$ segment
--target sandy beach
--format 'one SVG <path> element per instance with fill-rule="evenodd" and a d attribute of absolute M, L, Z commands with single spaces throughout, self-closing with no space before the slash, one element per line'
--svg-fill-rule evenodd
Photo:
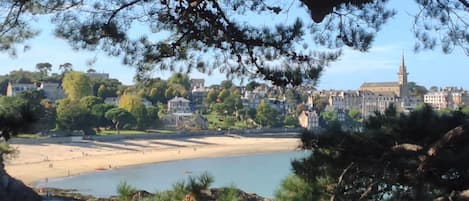
<path fill-rule="evenodd" d="M 122 140 L 107 142 L 89 141 L 70 143 L 53 144 L 47 143 L 14 143 L 10 145 L 16 147 L 19 151 L 18 155 L 14 158 L 6 161 L 6 168 L 9 174 L 21 180 L 27 184 L 31 185 L 35 182 L 49 178 L 70 176 L 87 172 L 98 171 L 135 165 L 166 161 L 220 156 L 283 151 L 293 150 L 299 145 L 299 138 L 251 137 L 211 136 L 204 136 L 202 137 L 184 137 L 172 139 L 154 139 Z"/>

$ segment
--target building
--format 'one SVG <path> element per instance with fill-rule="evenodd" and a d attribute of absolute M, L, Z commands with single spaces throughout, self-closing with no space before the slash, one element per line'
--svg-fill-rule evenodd
<path fill-rule="evenodd" d="M 6 95 L 9 96 L 15 96 L 24 91 L 35 90 L 39 89 L 38 88 L 36 84 L 26 83 L 15 83 L 9 82 L 7 87 L 7 91 Z"/>
<path fill-rule="evenodd" d="M 44 95 L 49 101 L 54 102 L 60 99 L 62 99 L 66 97 L 65 93 L 60 83 L 50 83 L 42 82 L 39 88 L 40 91 L 41 89 L 44 93 Z"/>
<path fill-rule="evenodd" d="M 116 105 L 116 107 L 119 103 L 119 97 L 107 97 L 104 99 L 104 103 L 109 104 Z"/>
<path fill-rule="evenodd" d="M 319 130 L 319 115 L 314 110 L 312 111 L 308 111 L 304 110 L 306 111 L 302 111 L 298 118 L 300 126 L 309 130 Z"/>
<path fill-rule="evenodd" d="M 87 72 L 86 75 L 91 78 L 98 78 L 105 79 L 109 79 L 109 74 L 107 73 L 103 73 L 91 72 Z"/>
<path fill-rule="evenodd" d="M 176 97 L 168 101 L 168 114 L 192 114 L 192 112 L 190 106 L 190 101 L 184 98 L 178 97 Z"/>
<path fill-rule="evenodd" d="M 375 82 L 363 83 L 360 88 L 360 91 L 369 91 L 375 93 L 384 93 L 388 94 L 393 92 L 395 96 L 402 98 L 402 100 L 404 100 L 409 97 L 407 96 L 409 95 L 408 90 L 408 86 L 407 77 L 408 75 L 404 59 L 404 55 L 403 54 L 401 63 L 398 74 L 398 81 L 396 82 Z"/>
<path fill-rule="evenodd" d="M 191 90 L 195 89 L 204 88 L 205 86 L 204 87 L 205 80 L 203 79 L 190 79 L 191 89 Z"/>

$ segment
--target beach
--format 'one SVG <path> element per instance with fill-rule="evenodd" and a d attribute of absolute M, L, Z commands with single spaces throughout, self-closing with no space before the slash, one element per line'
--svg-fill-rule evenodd
<path fill-rule="evenodd" d="M 256 153 L 263 153 L 295 150 L 299 144 L 299 138 L 271 137 L 214 136 L 201 136 L 197 137 L 192 136 L 188 137 L 183 137 L 163 139 L 125 139 L 113 141 L 85 141 L 65 143 L 12 143 L 11 146 L 17 148 L 19 152 L 14 158 L 6 160 L 5 164 L 7 172 L 14 177 L 21 180 L 28 185 L 32 185 L 38 181 L 59 177 L 65 177 L 95 171 L 105 171 L 111 169 L 129 166 L 167 161 L 199 158 L 249 154 Z"/>

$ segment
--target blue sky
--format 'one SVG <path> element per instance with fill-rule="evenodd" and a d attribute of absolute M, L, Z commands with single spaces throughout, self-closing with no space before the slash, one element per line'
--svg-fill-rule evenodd
<path fill-rule="evenodd" d="M 326 70 L 321 78 L 317 88 L 322 89 L 357 89 L 364 82 L 389 81 L 396 81 L 402 54 L 404 51 L 407 68 L 409 73 L 409 81 L 414 81 L 427 87 L 433 86 L 455 86 L 469 89 L 469 69 L 467 63 L 469 59 L 459 48 L 450 54 L 443 54 L 439 49 L 414 53 L 413 48 L 415 40 L 411 32 L 412 24 L 411 14 L 417 13 L 414 1 L 404 1 L 409 3 L 403 6 L 402 1 L 391 1 L 390 6 L 397 10 L 397 15 L 386 24 L 378 34 L 372 48 L 367 52 L 363 53 L 344 48 L 344 53 L 338 62 L 334 62 Z M 71 47 L 64 41 L 53 37 L 51 27 L 46 18 L 40 18 L 38 24 L 42 30 L 41 35 L 26 43 L 32 48 L 25 52 L 20 52 L 16 58 L 12 58 L 5 53 L 0 53 L 0 64 L 1 62 L 0 74 L 6 74 L 12 70 L 17 70 L 21 68 L 25 70 L 34 70 L 35 63 L 44 62 L 49 62 L 54 66 L 52 71 L 57 71 L 59 65 L 68 62 L 72 63 L 75 69 L 84 71 L 90 67 L 86 66 L 86 61 L 96 57 L 98 61 L 91 67 L 99 72 L 108 72 L 112 78 L 116 78 L 127 84 L 131 84 L 135 72 L 132 67 L 122 65 L 120 58 L 109 57 L 100 52 L 73 51 Z M 210 76 L 198 73 L 192 73 L 191 78 L 205 78 L 207 85 L 218 83 L 225 79 L 224 75 L 216 73 Z M 153 76 L 167 78 L 171 73 L 169 72 L 156 72 Z M 271 19 L 264 19 L 262 23 L 271 23 Z"/>

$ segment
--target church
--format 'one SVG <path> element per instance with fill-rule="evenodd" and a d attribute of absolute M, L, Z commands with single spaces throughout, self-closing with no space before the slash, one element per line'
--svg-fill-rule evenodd
<path fill-rule="evenodd" d="M 398 77 L 398 81 L 396 82 L 367 82 L 363 83 L 360 87 L 360 91 L 369 91 L 374 93 L 383 95 L 387 96 L 391 96 L 398 97 L 402 99 L 408 98 L 409 93 L 407 77 L 408 75 L 406 68 L 404 59 L 404 55 L 403 54 L 401 64 L 399 68 Z"/>

